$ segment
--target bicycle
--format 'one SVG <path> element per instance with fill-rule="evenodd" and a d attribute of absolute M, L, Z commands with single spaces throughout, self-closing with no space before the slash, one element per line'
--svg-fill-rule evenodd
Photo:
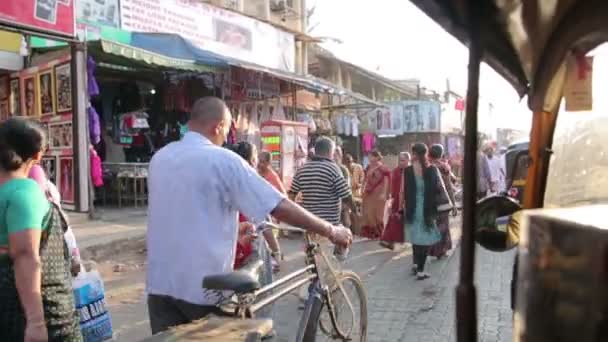
<path fill-rule="evenodd" d="M 242 268 L 229 274 L 205 276 L 202 286 L 207 290 L 214 291 L 223 298 L 219 305 L 229 316 L 240 319 L 255 318 L 255 313 L 304 286 L 309 283 L 309 293 L 296 335 L 295 342 L 316 342 L 318 337 L 325 337 L 329 340 L 363 342 L 367 341 L 367 296 L 361 280 L 357 274 L 351 271 L 335 271 L 321 245 L 313 240 L 309 234 L 304 234 L 306 241 L 305 267 L 289 274 L 265 286 L 261 286 L 258 279 L 258 273 L 263 265 L 263 260 L 255 258 Z M 266 222 L 255 229 L 260 237 L 265 230 L 272 229 L 305 233 L 303 229 L 279 227 L 271 223 Z M 345 288 L 348 284 L 354 286 L 359 306 L 358 318 L 351 297 L 347 294 Z M 348 325 L 339 321 L 343 318 L 352 318 L 352 324 Z M 259 341 L 262 336 L 252 336 L 246 341 Z M 321 261 L 328 267 L 320 273 Z M 346 305 L 349 311 L 343 311 Z M 231 293 L 226 297 L 225 292 Z"/>

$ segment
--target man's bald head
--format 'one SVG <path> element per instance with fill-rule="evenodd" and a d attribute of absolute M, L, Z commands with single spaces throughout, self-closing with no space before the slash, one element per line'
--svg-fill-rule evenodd
<path fill-rule="evenodd" d="M 228 110 L 227 106 L 224 101 L 216 97 L 203 97 L 196 101 L 193 106 L 190 121 L 206 125 L 210 123 L 216 123 L 224 119 L 226 114 Z"/>
<path fill-rule="evenodd" d="M 188 123 L 190 130 L 200 133 L 206 137 L 215 144 L 220 146 L 225 142 L 230 126 L 232 118 L 227 106 L 224 101 L 216 97 L 203 97 L 195 102 L 193 106 L 189 123 Z"/>

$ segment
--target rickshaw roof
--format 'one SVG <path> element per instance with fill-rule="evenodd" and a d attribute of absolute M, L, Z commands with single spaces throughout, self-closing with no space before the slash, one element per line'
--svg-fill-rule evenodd
<path fill-rule="evenodd" d="M 483 60 L 507 80 L 516 90 L 520 96 L 529 95 L 537 90 L 545 92 L 554 75 L 560 67 L 569 51 L 575 47 L 585 53 L 605 40 L 608 29 L 603 27 L 608 19 L 608 1 L 602 0 L 479 0 L 483 5 L 480 10 L 481 37 L 483 49 Z M 410 0 L 421 10 L 464 44 L 469 47 L 469 35 L 466 29 L 470 23 L 469 0 Z"/>

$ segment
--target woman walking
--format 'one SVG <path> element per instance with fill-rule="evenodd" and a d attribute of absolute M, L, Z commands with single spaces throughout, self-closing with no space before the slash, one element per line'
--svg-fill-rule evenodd
<path fill-rule="evenodd" d="M 430 163 L 438 169 L 440 173 L 451 203 L 455 203 L 454 198 L 453 181 L 455 178 L 448 163 L 442 160 L 444 152 L 443 146 L 439 144 L 436 144 L 430 147 L 429 155 Z M 440 259 L 446 256 L 448 251 L 452 249 L 452 242 L 450 232 L 450 225 L 449 223 L 450 211 L 442 212 L 437 215 L 437 227 L 441 234 L 441 240 L 430 248 L 429 255 Z"/>
<path fill-rule="evenodd" d="M 69 254 L 66 250 L 64 239 L 65 226 L 61 222 L 56 206 L 48 202 L 44 194 L 35 181 L 27 178 L 31 168 L 41 160 L 42 150 L 45 145 L 45 137 L 43 131 L 33 123 L 22 119 L 12 118 L 0 124 L 0 341 L 82 341 L 79 324 L 79 317 L 74 305 L 73 289 L 71 283 Z"/>
<path fill-rule="evenodd" d="M 372 151 L 369 158 L 370 164 L 367 169 L 363 188 L 364 190 L 362 200 L 362 211 L 363 225 L 361 231 L 361 235 L 370 239 L 379 239 L 383 233 L 384 227 L 384 216 L 386 204 L 390 194 L 390 179 L 391 171 L 382 163 L 383 157 L 379 151 Z"/>
<path fill-rule="evenodd" d="M 405 242 L 403 226 L 403 211 L 405 207 L 404 190 L 404 183 L 405 169 L 410 166 L 411 156 L 409 152 L 401 152 L 399 155 L 399 166 L 393 170 L 391 177 L 391 201 L 390 215 L 385 229 L 381 239 L 380 245 L 394 251 L 395 243 L 401 243 Z"/>
<path fill-rule="evenodd" d="M 425 144 L 417 143 L 412 148 L 413 165 L 409 167 L 405 170 L 405 229 L 407 240 L 411 242 L 413 246 L 413 257 L 414 265 L 412 272 L 420 280 L 426 279 L 431 276 L 424 271 L 429 248 L 440 240 L 441 236 L 436 224 L 438 200 L 440 193 L 440 178 L 437 168 L 429 163 L 427 159 L 428 148 Z"/>

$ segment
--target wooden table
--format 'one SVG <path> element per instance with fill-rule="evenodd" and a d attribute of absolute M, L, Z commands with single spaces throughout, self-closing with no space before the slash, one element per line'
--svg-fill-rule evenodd
<path fill-rule="evenodd" d="M 209 317 L 189 324 L 176 327 L 168 331 L 155 335 L 144 340 L 141 342 L 182 341 L 228 342 L 256 342 L 260 339 L 248 339 L 249 336 L 257 336 L 259 337 L 267 335 L 272 331 L 273 325 L 272 320 L 264 319 L 252 319 L 240 320 L 232 318 Z"/>

